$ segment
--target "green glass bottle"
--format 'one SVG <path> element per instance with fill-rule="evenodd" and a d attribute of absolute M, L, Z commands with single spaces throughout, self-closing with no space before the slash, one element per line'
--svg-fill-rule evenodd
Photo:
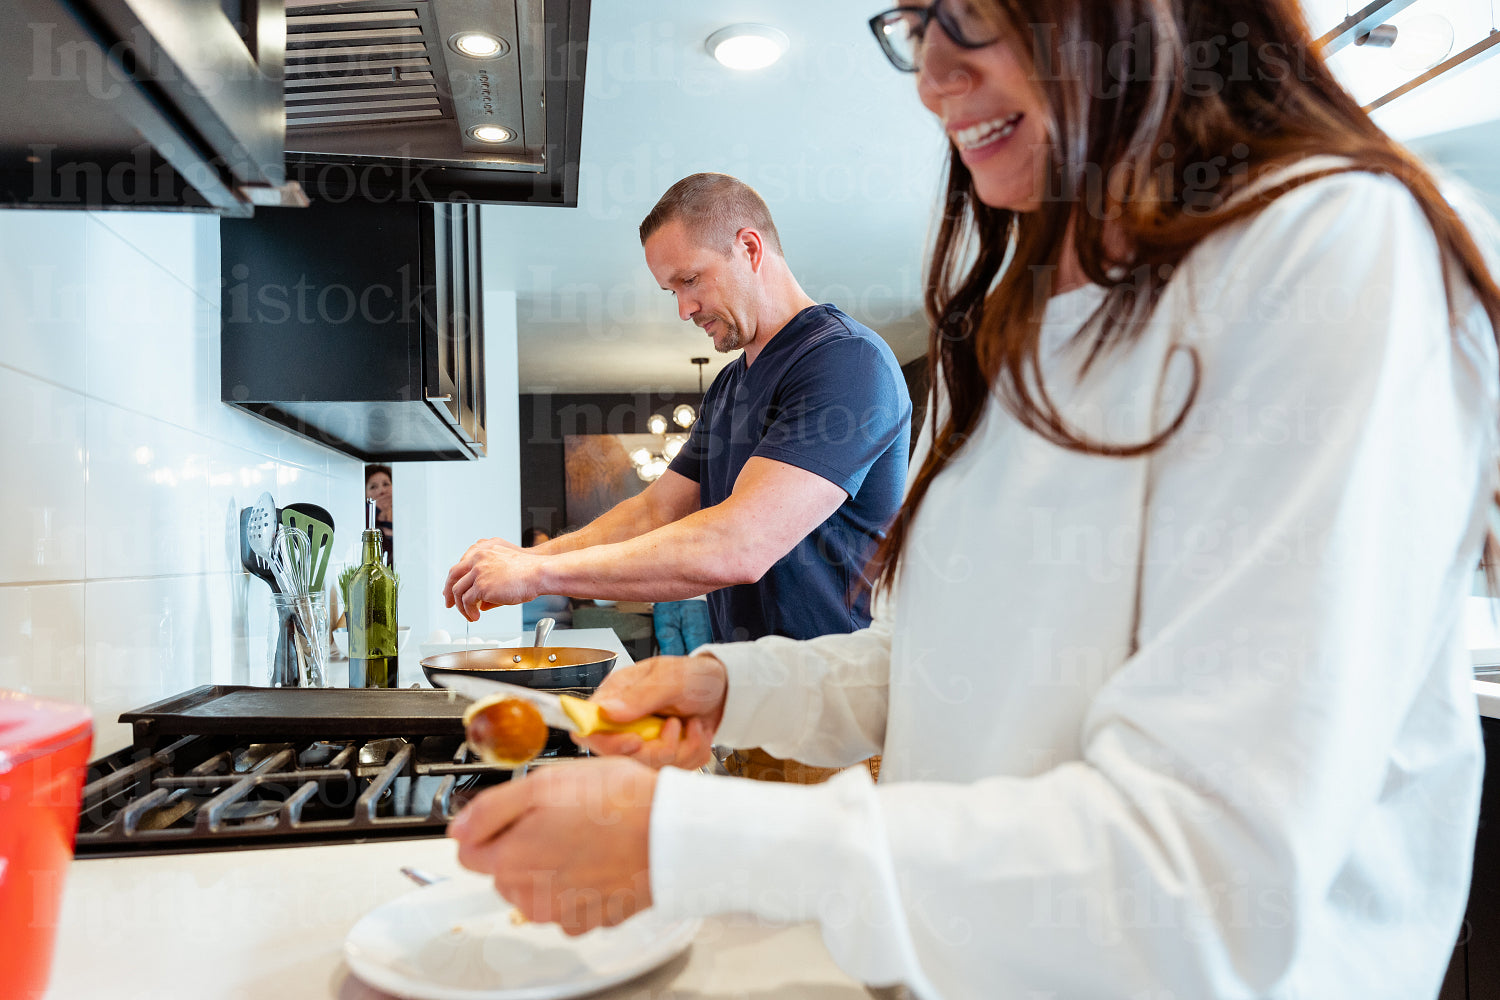
<path fill-rule="evenodd" d="M 398 687 L 397 657 L 397 586 L 393 571 L 381 563 L 382 532 L 375 527 L 376 504 L 373 499 L 367 501 L 367 524 L 362 536 L 362 563 L 349 582 L 347 594 L 350 687 Z"/>

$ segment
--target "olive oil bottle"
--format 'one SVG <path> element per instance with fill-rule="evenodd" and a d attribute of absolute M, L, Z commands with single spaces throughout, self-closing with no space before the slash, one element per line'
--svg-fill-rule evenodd
<path fill-rule="evenodd" d="M 361 535 L 362 562 L 349 581 L 346 595 L 349 649 L 349 687 L 398 687 L 397 656 L 398 631 L 397 620 L 397 583 L 392 569 L 382 564 L 381 532 L 375 525 L 377 503 L 372 499 L 367 501 L 366 528 Z"/>

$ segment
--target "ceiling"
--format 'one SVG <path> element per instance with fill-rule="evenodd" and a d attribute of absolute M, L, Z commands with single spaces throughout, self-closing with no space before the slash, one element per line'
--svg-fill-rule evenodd
<path fill-rule="evenodd" d="M 1367 104 L 1407 82 L 1415 72 L 1402 66 L 1400 55 L 1426 23 L 1439 16 L 1452 26 L 1452 56 L 1484 39 L 1500 14 L 1500 7 L 1487 0 L 1417 0 L 1387 21 L 1399 30 L 1410 30 L 1407 36 L 1398 35 L 1396 45 L 1389 49 L 1352 45 L 1334 54 L 1329 63 L 1355 98 Z M 1437 79 L 1374 112 L 1373 119 L 1390 134 L 1407 141 L 1500 118 L 1500 58 L 1491 57 Z M 1302 0 L 1316 31 L 1326 30 L 1344 18 L 1347 6 L 1362 8 L 1369 0 Z"/>
<path fill-rule="evenodd" d="M 649 3 L 594 2 L 586 79 L 578 208 L 486 206 L 484 212 L 485 287 L 516 290 L 521 392 L 695 391 L 698 377 L 690 357 L 710 355 L 708 378 L 736 355 L 715 355 L 707 335 L 677 318 L 672 296 L 658 288 L 643 263 L 636 227 L 664 190 L 683 175 L 706 170 L 729 172 L 757 187 L 773 211 L 790 268 L 813 299 L 833 302 L 886 337 L 903 363 L 921 355 L 926 335 L 921 309 L 922 261 L 942 174 L 945 144 L 938 128 L 916 99 L 912 78 L 889 68 L 864 23 L 883 4 L 875 0 L 653 0 Z M 1399 138 L 1412 139 L 1500 118 L 1500 58 L 1494 58 L 1446 83 L 1441 80 L 1382 109 L 1375 119 Z M 722 68 L 704 51 L 704 39 L 720 26 L 744 21 L 774 25 L 792 39 L 788 54 L 772 68 L 747 74 Z M 1395 86 L 1385 52 L 1364 50 L 1335 56 L 1335 68 L 1363 101 Z M 1405 14 L 1438 11 L 1455 23 L 1455 51 L 1475 42 L 1488 27 L 1488 0 L 1418 0 Z M 1314 31 L 1326 31 L 1345 16 L 1346 0 L 1304 0 Z"/>

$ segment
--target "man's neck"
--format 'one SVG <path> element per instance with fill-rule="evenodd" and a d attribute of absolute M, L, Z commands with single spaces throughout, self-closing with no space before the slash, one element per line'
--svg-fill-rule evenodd
<path fill-rule="evenodd" d="M 799 313 L 817 303 L 805 293 L 792 275 L 783 268 L 784 273 L 779 280 L 773 283 L 772 288 L 757 314 L 755 338 L 743 349 L 747 367 L 752 364 L 770 340 L 783 330 Z"/>

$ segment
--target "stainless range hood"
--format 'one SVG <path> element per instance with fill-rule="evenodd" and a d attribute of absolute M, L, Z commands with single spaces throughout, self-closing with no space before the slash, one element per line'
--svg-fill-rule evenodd
<path fill-rule="evenodd" d="M 394 196 L 419 200 L 522 200 L 575 204 L 578 135 L 581 131 L 582 67 L 578 54 L 587 31 L 587 5 L 525 0 L 343 0 L 335 3 L 288 0 L 285 84 L 288 168 L 311 194 L 333 199 Z M 501 199 L 490 195 L 496 185 L 508 194 Z"/>
<path fill-rule="evenodd" d="M 0 204 L 34 208 L 142 208 L 211 211 L 227 216 L 249 216 L 255 206 L 306 203 L 300 194 L 327 201 L 517 202 L 576 205 L 589 0 L 86 0 L 0 0 Z"/>

